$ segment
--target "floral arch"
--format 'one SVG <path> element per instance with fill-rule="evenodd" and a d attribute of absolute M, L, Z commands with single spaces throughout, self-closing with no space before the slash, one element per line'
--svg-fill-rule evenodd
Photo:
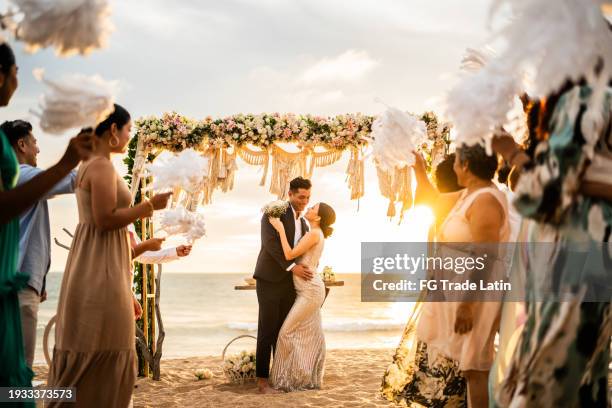
<path fill-rule="evenodd" d="M 191 148 L 208 158 L 208 170 L 195 192 L 175 191 L 172 199 L 193 212 L 199 205 L 211 204 L 215 190 L 226 192 L 233 189 L 238 159 L 248 164 L 262 168 L 261 186 L 268 184 L 269 191 L 280 199 L 286 198 L 289 181 L 298 176 L 311 178 L 316 168 L 328 166 L 339 161 L 346 151 L 351 157 L 346 170 L 346 180 L 351 200 L 363 198 L 365 163 L 373 124 L 376 118 L 358 113 L 325 117 L 312 115 L 280 114 L 238 114 L 225 118 L 194 120 L 171 111 L 160 116 L 137 119 L 135 135 L 130 142 L 128 156 L 125 160 L 128 170 L 127 180 L 130 184 L 133 202 L 138 202 L 150 194 L 146 186 L 150 182 L 145 171 L 146 165 L 164 151 L 179 152 Z M 149 375 L 151 370 L 154 379 L 159 379 L 164 330 L 159 307 L 161 265 L 157 265 L 157 274 L 153 265 L 137 264 L 135 272 L 136 293 L 140 295 L 143 308 L 143 318 L 137 330 L 140 375 Z M 411 175 L 408 167 L 387 171 L 375 162 L 381 194 L 389 200 L 388 217 L 396 216 L 396 201 L 401 203 L 400 215 L 412 205 Z M 427 125 L 427 141 L 420 147 L 430 168 L 443 158 L 448 151 L 450 143 L 450 126 L 439 123 L 434 112 L 427 112 L 419 117 Z M 153 235 L 153 222 L 148 219 L 137 223 L 137 230 L 143 241 Z M 284 144 L 292 144 L 298 150 L 292 153 L 284 148 Z"/>

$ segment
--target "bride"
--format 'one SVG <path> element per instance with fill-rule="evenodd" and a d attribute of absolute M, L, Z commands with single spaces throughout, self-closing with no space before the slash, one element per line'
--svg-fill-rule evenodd
<path fill-rule="evenodd" d="M 320 309 L 325 298 L 325 286 L 320 276 L 316 274 L 312 280 L 307 281 L 293 275 L 294 283 L 297 294 L 296 300 L 284 322 L 279 333 L 270 376 L 271 385 L 278 390 L 291 391 L 321 388 L 325 355 L 325 342 L 322 327 Z M 324 246 L 324 240 L 332 234 L 331 226 L 335 221 L 335 211 L 326 203 L 319 203 L 307 210 L 304 216 L 312 228 L 293 249 L 289 244 L 282 222 L 277 218 L 270 218 L 271 224 L 279 233 L 285 258 L 290 261 L 301 256 L 300 263 L 316 271 Z"/>

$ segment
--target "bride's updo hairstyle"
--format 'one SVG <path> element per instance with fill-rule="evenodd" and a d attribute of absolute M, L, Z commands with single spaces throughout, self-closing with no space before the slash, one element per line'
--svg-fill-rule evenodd
<path fill-rule="evenodd" d="M 330 226 L 335 223 L 336 218 L 336 214 L 332 207 L 325 203 L 321 202 L 320 201 L 318 211 L 318 215 L 320 218 L 320 227 L 322 231 L 325 238 L 329 237 L 333 232 L 333 228 Z"/>
<path fill-rule="evenodd" d="M 105 132 L 111 128 L 112 124 L 116 124 L 118 130 L 122 129 L 130 120 L 130 115 L 128 111 L 124 108 L 118 104 L 114 104 L 114 111 L 103 121 L 99 123 L 95 129 L 95 133 L 97 137 L 102 137 Z"/>

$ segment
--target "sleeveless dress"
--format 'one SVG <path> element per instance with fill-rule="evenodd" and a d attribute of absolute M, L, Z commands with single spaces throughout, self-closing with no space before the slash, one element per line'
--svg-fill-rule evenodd
<path fill-rule="evenodd" d="M 270 383 L 274 388 L 289 391 L 320 389 L 324 372 L 325 344 L 320 310 L 325 298 L 325 286 L 319 274 L 315 274 L 312 280 L 307 281 L 295 276 L 293 278 L 297 296 L 294 304 L 283 324 L 279 333 L 270 376 Z M 320 241 L 301 257 L 299 263 L 306 265 L 312 270 L 316 271 L 323 251 L 325 239 L 322 232 L 318 231 L 320 235 Z"/>
<path fill-rule="evenodd" d="M 136 376 L 135 361 L 135 329 L 130 270 L 131 264 L 129 239 L 126 227 L 108 231 L 100 231 L 93 222 L 91 193 L 80 185 L 91 162 L 105 158 L 95 158 L 80 167 L 77 177 L 76 195 L 78 204 L 79 222 L 74 235 L 62 282 L 58 305 L 53 360 L 49 370 L 48 385 L 56 387 L 76 387 L 77 407 L 129 407 Z M 131 195 L 123 180 L 113 170 L 117 185 L 117 209 L 130 206 Z M 60 403 L 52 403 L 48 406 L 64 406 Z"/>
<path fill-rule="evenodd" d="M 437 354 L 441 354 L 459 363 L 459 370 L 464 371 L 470 370 L 483 371 L 488 371 L 491 367 L 494 357 L 494 341 L 499 322 L 501 302 L 473 302 L 473 313 L 474 318 L 472 330 L 464 334 L 454 333 L 454 323 L 459 302 L 431 302 L 424 305 L 422 314 L 417 331 L 418 338 L 426 343 L 430 358 Z M 441 226 L 438 241 L 443 242 L 458 242 L 465 243 L 474 241 L 466 215 L 474 200 L 483 194 L 490 194 L 498 200 L 504 211 L 503 225 L 500 232 L 500 242 L 506 242 L 510 234 L 510 229 L 508 217 L 508 205 L 504 193 L 493 187 L 488 187 L 477 190 L 468 195 L 465 190 Z"/>
<path fill-rule="evenodd" d="M 388 400 L 408 406 L 441 408 L 446 407 L 467 407 L 467 383 L 461 371 L 470 369 L 488 370 L 493 362 L 493 344 L 500 307 L 499 303 L 490 302 L 475 304 L 473 329 L 468 333 L 461 335 L 454 333 L 454 321 L 458 303 L 454 302 L 438 303 L 421 301 L 416 304 L 412 315 L 406 326 L 392 363 L 387 369 L 383 378 L 381 393 Z M 500 233 L 500 240 L 505 241 L 509 235 L 508 210 L 505 195 L 495 188 L 482 188 L 469 195 L 465 189 L 459 199 L 441 226 L 437 241 L 454 242 L 472 242 L 473 240 L 465 213 L 480 194 L 489 193 L 498 199 L 504 210 L 505 216 L 504 224 Z M 421 300 L 426 297 L 422 293 Z"/>
<path fill-rule="evenodd" d="M 18 294 L 19 290 L 27 285 L 29 275 L 16 272 L 19 247 L 19 222 L 17 216 L 6 223 L 0 226 L 0 367 L 0 387 L 31 387 L 32 371 L 26 364 L 19 307 Z M 5 134 L 0 130 L 0 191 L 6 191 L 15 187 L 19 171 L 18 162 L 11 146 Z M 18 407 L 34 407 L 34 403 L 17 403 L 11 404 L 5 403 L 9 406 Z"/>

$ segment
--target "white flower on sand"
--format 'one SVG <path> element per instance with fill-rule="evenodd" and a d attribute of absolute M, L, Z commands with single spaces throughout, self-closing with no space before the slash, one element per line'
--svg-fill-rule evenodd
<path fill-rule="evenodd" d="M 213 372 L 209 369 L 204 369 L 200 368 L 195 370 L 194 374 L 198 380 L 207 379 L 212 379 L 214 376 Z"/>
<path fill-rule="evenodd" d="M 262 212 L 269 217 L 280 218 L 286 211 L 289 205 L 287 201 L 280 200 L 276 200 L 271 202 L 267 204 L 262 208 Z"/>

